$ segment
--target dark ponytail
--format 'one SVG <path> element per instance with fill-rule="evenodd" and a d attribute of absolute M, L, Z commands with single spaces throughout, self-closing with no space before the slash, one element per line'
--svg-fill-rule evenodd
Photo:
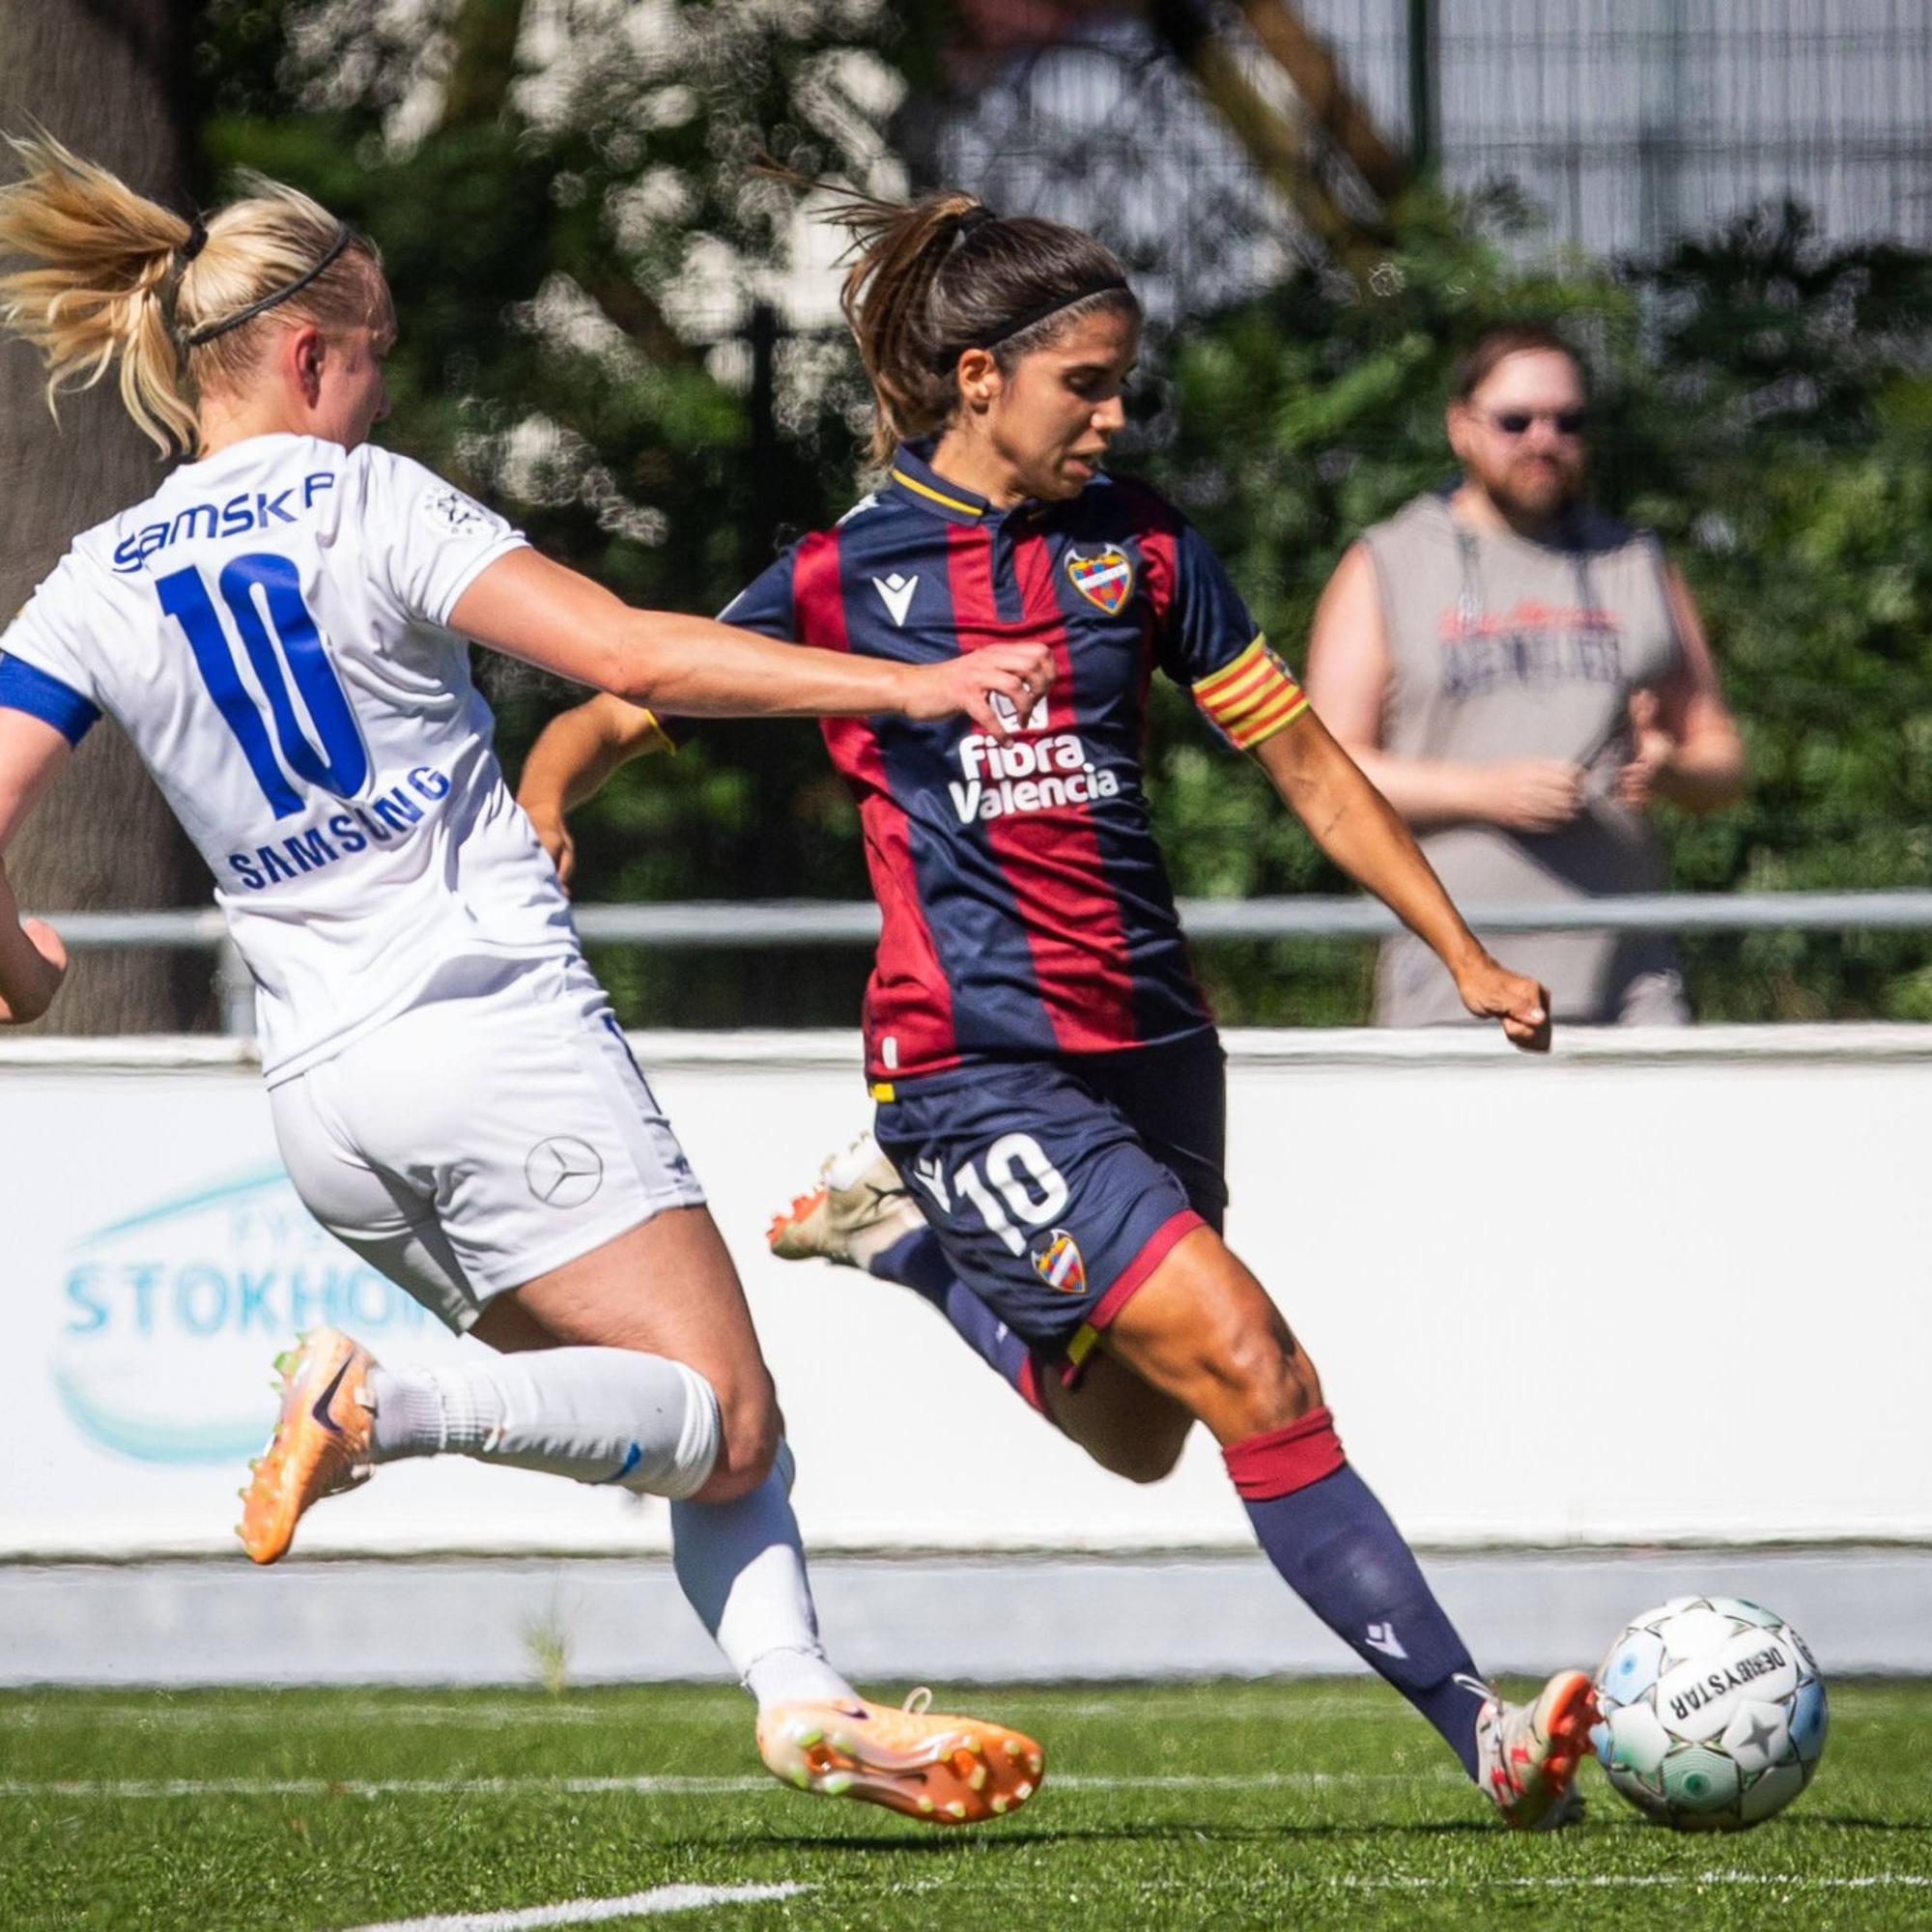
<path fill-rule="evenodd" d="M 991 350 L 1003 371 L 1052 340 L 1074 318 L 1106 310 L 1138 319 L 1141 311 L 1116 256 L 1082 231 L 1037 217 L 1000 217 L 964 191 L 943 191 L 905 205 L 837 191 L 841 203 L 825 218 L 850 231 L 857 254 L 841 290 L 841 304 L 872 386 L 875 404 L 872 454 L 883 462 L 901 440 L 941 430 L 958 406 L 957 364 L 962 352 L 976 346 Z"/>

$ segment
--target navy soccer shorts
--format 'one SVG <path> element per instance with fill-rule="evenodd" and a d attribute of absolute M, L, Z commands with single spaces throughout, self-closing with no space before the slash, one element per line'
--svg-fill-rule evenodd
<path fill-rule="evenodd" d="M 879 1090 L 875 1137 L 912 1191 L 957 1274 L 1035 1351 L 1064 1361 L 1069 1380 L 1102 1330 L 1183 1236 L 1205 1223 L 1219 1232 L 1225 1211 L 1225 1060 L 1216 1036 L 1208 1031 L 1176 1043 L 1106 1054 L 975 1065 Z"/>

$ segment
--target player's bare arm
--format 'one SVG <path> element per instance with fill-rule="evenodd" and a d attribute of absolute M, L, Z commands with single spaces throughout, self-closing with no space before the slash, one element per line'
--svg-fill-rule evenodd
<path fill-rule="evenodd" d="M 1372 555 L 1359 542 L 1347 553 L 1324 589 L 1311 631 L 1304 685 L 1330 731 L 1409 826 L 1425 830 L 1457 823 L 1483 822 L 1527 832 L 1548 831 L 1568 822 L 1583 808 L 1583 771 L 1575 762 L 1532 756 L 1488 764 L 1400 756 L 1381 749 L 1383 712 L 1392 672 L 1385 625 Z"/>
<path fill-rule="evenodd" d="M 4 853 L 15 833 L 71 755 L 67 740 L 48 724 L 15 710 L 0 710 L 0 1025 L 26 1024 L 41 1017 L 48 1009 L 67 972 L 66 949 L 52 926 L 38 919 L 22 919 L 4 863 Z"/>
<path fill-rule="evenodd" d="M 1507 1037 L 1525 1050 L 1546 1051 L 1550 1040 L 1547 995 L 1539 984 L 1497 964 L 1471 933 L 1398 813 L 1311 709 L 1257 746 L 1254 753 L 1282 798 L 1331 860 L 1380 899 L 1439 956 L 1472 1014 L 1501 1020 Z"/>
<path fill-rule="evenodd" d="M 997 695 L 1024 713 L 1052 678 L 1051 655 L 1036 646 L 996 644 L 938 663 L 917 666 L 780 643 L 703 617 L 635 610 L 592 581 L 529 550 L 520 550 L 486 567 L 459 599 L 450 616 L 453 628 L 492 647 L 572 680 L 679 716 L 827 717 L 895 713 L 923 721 L 962 713 L 1002 742 L 1009 735 L 991 705 Z"/>
<path fill-rule="evenodd" d="M 617 770 L 638 757 L 673 747 L 654 712 L 604 693 L 552 719 L 541 731 L 525 763 L 517 797 L 566 886 L 574 874 L 574 844 L 567 826 L 568 813 L 595 795 Z"/>

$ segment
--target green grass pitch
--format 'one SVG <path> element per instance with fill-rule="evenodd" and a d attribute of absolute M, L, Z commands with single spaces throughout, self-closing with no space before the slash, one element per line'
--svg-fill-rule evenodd
<path fill-rule="evenodd" d="M 1037 1800 L 1008 1823 L 943 1833 L 870 1807 L 800 1796 L 763 1778 L 753 1752 L 747 1703 L 728 1690 L 675 1688 L 568 1691 L 28 1692 L 0 1695 L 0 1924 L 13 1932 L 220 1932 L 220 1928 L 343 1928 L 489 1913 L 502 1925 L 573 1922 L 760 1932 L 779 1926 L 836 1928 L 1471 1927 L 1481 1924 L 1835 1928 L 1932 1926 L 1932 1764 L 1920 1750 L 1932 1684 L 1848 1684 L 1833 1689 L 1833 1733 L 1819 1778 L 1784 1816 L 1742 1836 L 1681 1837 L 1643 1824 L 1586 1765 L 1587 1822 L 1552 1838 L 1513 1835 L 1499 1828 L 1419 1719 L 1379 1685 L 1352 1682 L 980 1689 L 946 1701 L 1012 1720 L 1046 1743 L 1050 1774 Z M 718 1902 L 669 1915 L 536 1918 L 516 1914 L 679 1887 L 798 1887 L 786 1896 Z"/>

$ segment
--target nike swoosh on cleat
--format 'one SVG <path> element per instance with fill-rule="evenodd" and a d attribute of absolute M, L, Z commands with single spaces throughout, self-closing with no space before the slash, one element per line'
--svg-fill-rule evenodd
<path fill-rule="evenodd" d="M 340 1438 L 345 1433 L 332 1419 L 328 1412 L 328 1407 L 352 1366 L 354 1359 L 353 1355 L 343 1361 L 329 1383 L 312 1406 L 312 1415 L 321 1426 Z"/>

